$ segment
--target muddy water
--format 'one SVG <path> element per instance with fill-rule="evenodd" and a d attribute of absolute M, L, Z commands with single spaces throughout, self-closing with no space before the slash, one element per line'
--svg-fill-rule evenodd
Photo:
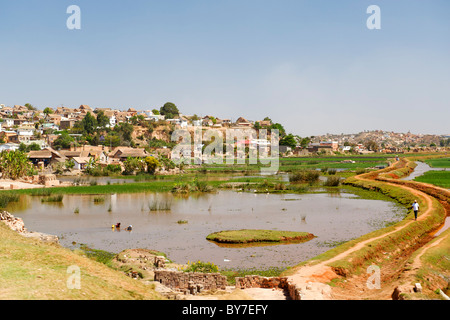
<path fill-rule="evenodd" d="M 439 170 L 441 171 L 446 169 L 440 168 L 434 168 L 423 162 L 418 161 L 416 162 L 417 166 L 413 169 L 415 170 L 409 175 L 401 179 L 406 180 L 412 180 L 424 174 L 425 172 L 433 170 Z"/>
<path fill-rule="evenodd" d="M 407 212 L 394 203 L 389 201 L 356 199 L 354 195 L 344 193 L 338 194 L 263 194 L 241 193 L 230 191 L 221 191 L 217 193 L 185 198 L 175 197 L 171 194 L 153 193 L 106 195 L 104 201 L 96 204 L 94 200 L 95 196 L 79 195 L 65 195 L 62 204 L 41 203 L 40 197 L 24 196 L 19 203 L 7 208 L 15 215 L 23 219 L 28 229 L 58 235 L 63 246 L 72 247 L 73 243 L 84 243 L 94 248 L 115 252 L 130 248 L 145 248 L 158 250 L 166 253 L 174 262 L 183 263 L 199 260 L 213 262 L 223 268 L 253 268 L 284 267 L 294 265 L 328 250 L 338 242 L 347 241 L 383 227 L 385 222 L 400 221 Z M 206 235 L 217 231 L 243 228 L 300 231 L 312 233 L 318 237 L 306 243 L 257 247 L 235 248 L 224 248 L 206 240 Z M 111 225 L 121 222 L 122 228 L 120 232 L 112 230 Z M 123 229 L 132 224 L 133 230 L 129 232 Z M 154 211 L 155 207 L 171 210 Z M 178 223 L 181 219 L 188 222 L 183 224 Z M 74 213 L 77 207 L 80 213 Z"/>

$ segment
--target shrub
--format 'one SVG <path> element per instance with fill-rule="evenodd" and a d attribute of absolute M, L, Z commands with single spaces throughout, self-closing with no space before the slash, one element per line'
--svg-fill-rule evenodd
<path fill-rule="evenodd" d="M 63 195 L 62 194 L 58 194 L 58 195 L 46 197 L 47 198 L 43 198 L 42 197 L 41 202 L 62 202 L 63 198 Z"/>
<path fill-rule="evenodd" d="M 296 183 L 297 182 L 310 183 L 310 184 L 314 183 L 318 181 L 321 173 L 315 170 L 302 170 L 294 173 L 289 176 L 289 181 L 292 182 Z"/>
<path fill-rule="evenodd" d="M 340 177 L 338 176 L 329 176 L 325 182 L 324 181 L 324 186 L 339 186 L 340 184 Z"/>
<path fill-rule="evenodd" d="M 336 169 L 329 169 L 328 172 L 329 175 L 335 175 L 337 171 Z"/>
<path fill-rule="evenodd" d="M 188 266 L 182 271 L 187 272 L 191 272 L 210 273 L 215 273 L 219 271 L 218 266 L 213 263 L 209 262 L 206 262 L 199 261 L 192 263 L 188 262 Z"/>

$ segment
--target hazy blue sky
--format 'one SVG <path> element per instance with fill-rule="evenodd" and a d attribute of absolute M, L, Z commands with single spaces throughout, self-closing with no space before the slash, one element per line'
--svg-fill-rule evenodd
<path fill-rule="evenodd" d="M 60 106 L 77 107 L 82 104 L 98 107 L 149 109 L 158 108 L 168 101 L 175 103 L 183 114 L 211 115 L 235 119 L 241 115 L 253 121 L 268 116 L 284 125 L 288 132 L 305 136 L 329 133 L 352 133 L 364 130 L 379 129 L 400 132 L 450 134 L 450 0 L 400 0 L 392 1 L 370 0 L 327 1 L 309 0 L 167 0 L 161 1 L 47 0 L 0 0 L 0 104 L 12 105 L 30 103 L 39 108 Z M 370 30 L 366 27 L 367 7 L 374 4 L 381 8 L 381 30 Z M 66 25 L 68 5 L 78 5 L 81 10 L 81 30 L 69 30 Z"/>

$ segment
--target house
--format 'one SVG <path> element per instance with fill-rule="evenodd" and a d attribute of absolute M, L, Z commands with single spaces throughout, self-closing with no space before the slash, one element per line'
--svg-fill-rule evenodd
<path fill-rule="evenodd" d="M 21 143 L 29 144 L 32 139 L 34 135 L 34 134 L 33 130 L 23 129 L 18 129 L 17 131 L 18 137 L 18 141 Z"/>
<path fill-rule="evenodd" d="M 77 170 L 82 170 L 86 169 L 86 168 L 88 164 L 91 160 L 91 157 L 76 157 L 72 158 L 72 159 L 74 163 L 74 169 Z"/>
<path fill-rule="evenodd" d="M 138 148 L 124 147 L 117 147 L 110 152 L 108 156 L 111 160 L 115 159 L 116 160 L 124 161 L 128 158 L 144 158 L 150 155 L 145 150 L 145 149 Z"/>
<path fill-rule="evenodd" d="M 236 121 L 235 123 L 237 126 L 244 127 L 251 127 L 252 125 L 252 123 L 244 118 L 243 117 L 239 117 Z"/>
<path fill-rule="evenodd" d="M 79 151 L 65 150 L 60 150 L 59 153 L 64 156 L 68 159 L 72 159 L 76 157 L 88 157 L 89 155 L 89 151 L 77 150 Z"/>
<path fill-rule="evenodd" d="M 65 119 L 61 119 L 59 124 L 60 128 L 60 130 L 64 130 L 73 128 L 74 125 L 76 121 L 73 119 L 63 118 Z"/>
<path fill-rule="evenodd" d="M 82 105 L 77 109 L 81 112 L 86 112 L 84 113 L 90 112 L 92 113 L 93 111 L 91 107 L 87 105 Z"/>
<path fill-rule="evenodd" d="M 42 150 L 36 151 L 31 151 L 28 153 L 28 157 L 31 162 L 36 166 L 39 162 L 43 162 L 45 167 L 52 163 L 65 162 L 68 158 L 61 154 L 57 151 L 52 148 L 49 147 Z"/>
<path fill-rule="evenodd" d="M 9 128 L 14 126 L 14 119 L 8 118 L 6 119 L 4 119 L 3 123 L 3 127 L 7 127 Z"/>
<path fill-rule="evenodd" d="M 91 150 L 89 151 L 88 152 L 88 157 L 91 157 L 98 161 L 101 164 L 107 164 L 108 162 L 108 157 L 107 153 L 103 150 Z"/>
<path fill-rule="evenodd" d="M 19 144 L 20 143 L 19 139 L 19 135 L 14 131 L 3 131 L 1 132 L 0 133 L 0 140 L 2 140 L 6 143 L 15 143 Z"/>

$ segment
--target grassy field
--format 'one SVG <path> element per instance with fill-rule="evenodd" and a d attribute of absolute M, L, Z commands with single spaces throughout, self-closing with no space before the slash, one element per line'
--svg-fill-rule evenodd
<path fill-rule="evenodd" d="M 438 170 L 440 171 L 430 171 L 426 172 L 421 176 L 418 177 L 414 179 L 415 181 L 427 183 L 431 184 L 445 188 L 450 188 L 450 171 L 442 171 Z"/>
<path fill-rule="evenodd" d="M 450 168 L 450 158 L 441 158 L 437 159 L 433 159 L 425 160 L 425 162 L 429 165 L 434 168 Z"/>
<path fill-rule="evenodd" d="M 0 299 L 27 300 L 119 300 L 162 299 L 162 296 L 155 292 L 152 286 L 146 285 L 129 277 L 122 273 L 106 266 L 87 257 L 83 253 L 79 253 L 54 245 L 46 244 L 39 241 L 24 237 L 11 230 L 4 224 L 0 222 Z M 74 273 L 68 273 L 69 267 L 79 270 L 80 279 L 78 287 L 71 277 Z"/>

